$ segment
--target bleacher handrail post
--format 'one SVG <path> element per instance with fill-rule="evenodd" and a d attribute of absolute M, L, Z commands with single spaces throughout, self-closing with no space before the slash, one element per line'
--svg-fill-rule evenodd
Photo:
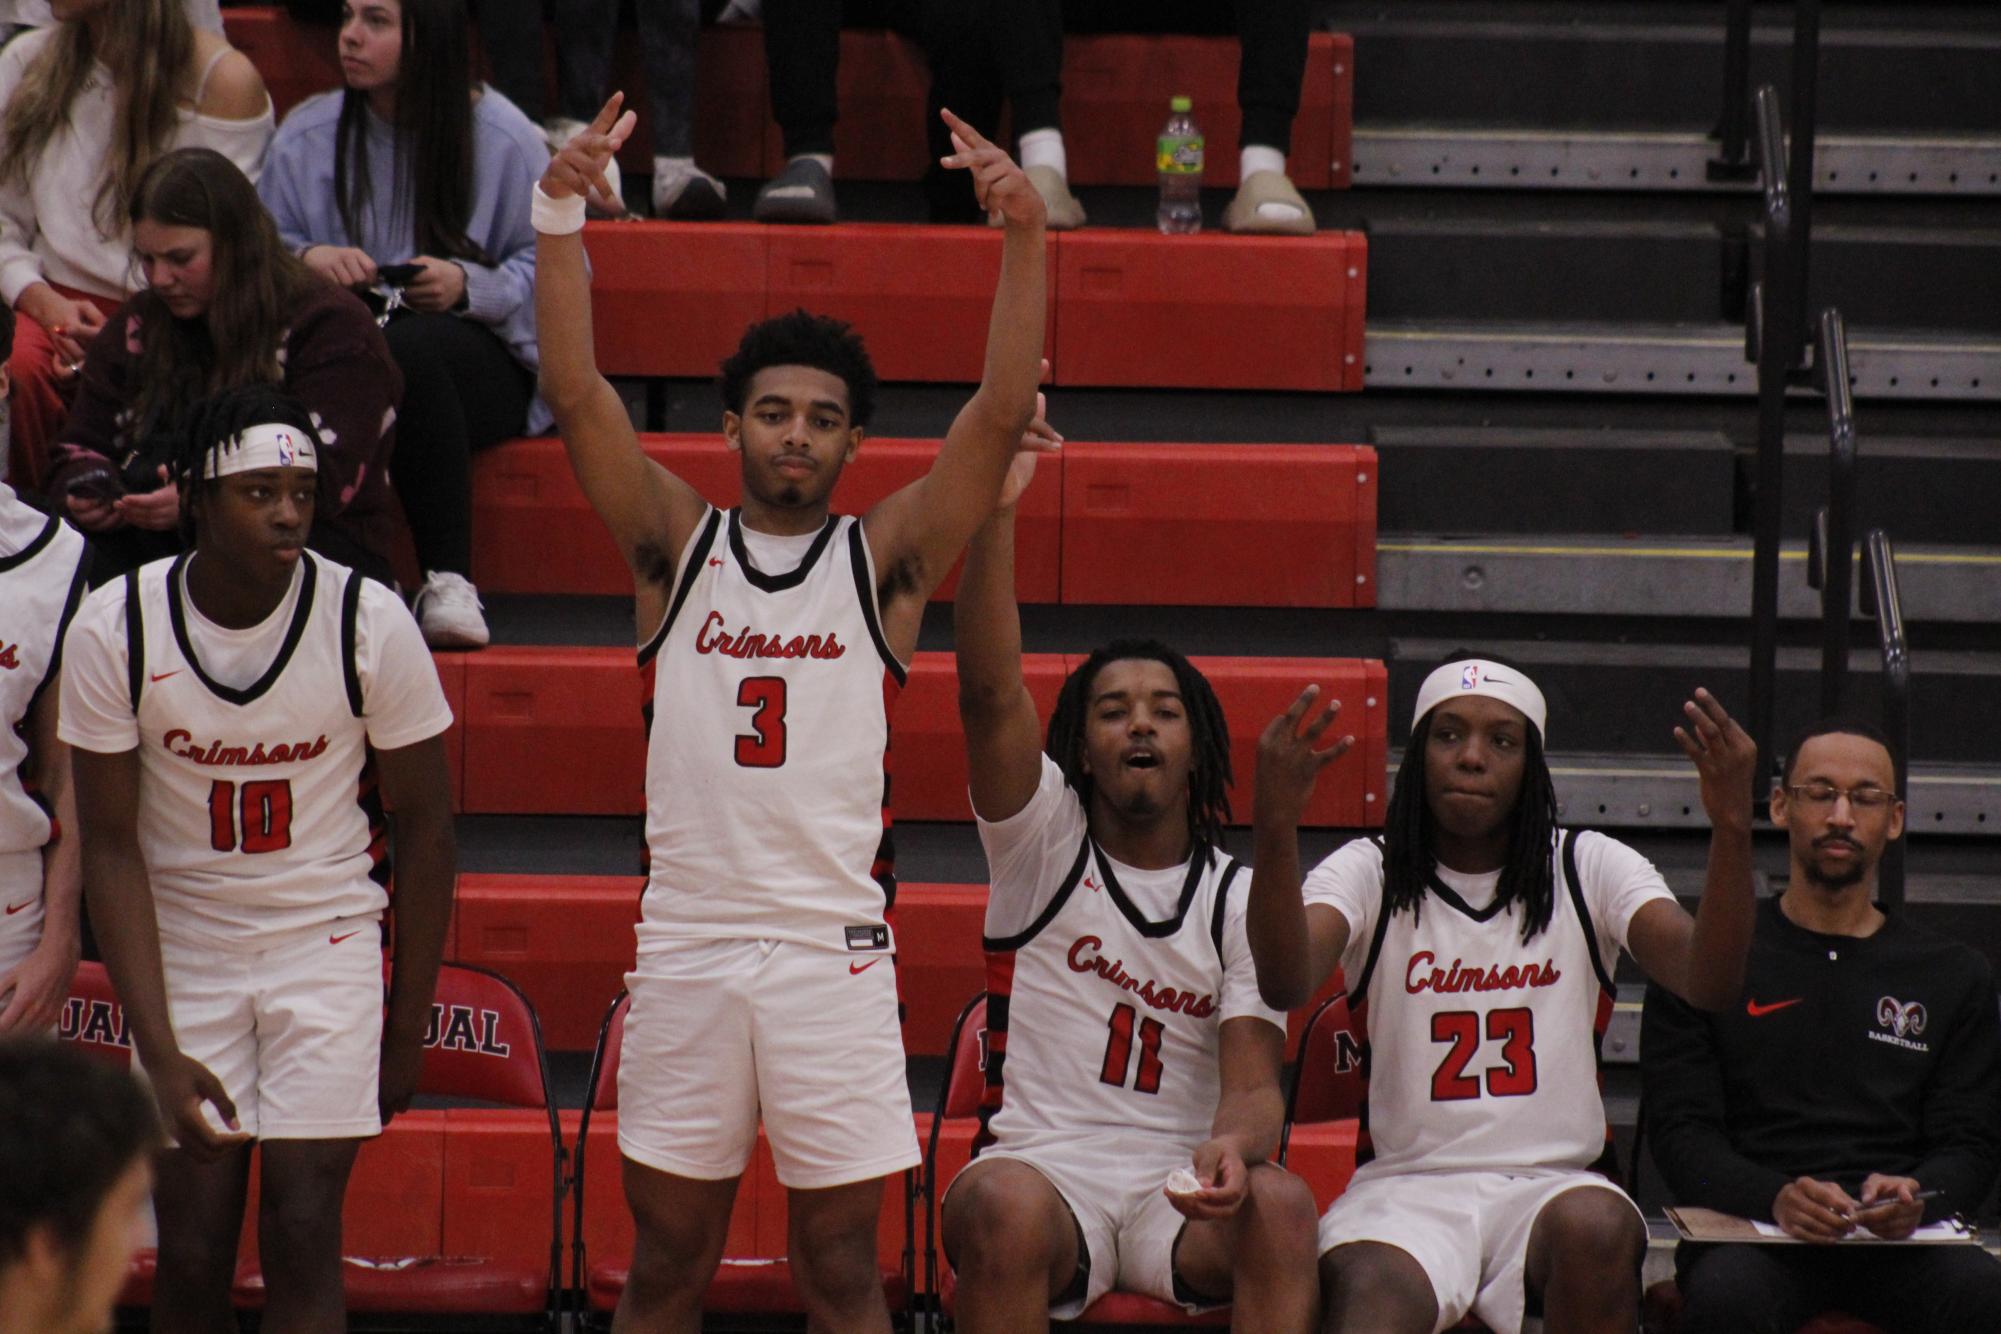
<path fill-rule="evenodd" d="M 1882 528 L 1870 529 L 1863 543 L 1864 582 L 1861 589 L 1865 612 L 1876 619 L 1882 664 L 1882 728 L 1890 743 L 1895 788 L 1900 797 L 1909 803 L 1910 667 L 1893 546 Z M 1905 838 L 1887 844 L 1878 871 L 1878 896 L 1885 905 L 1895 909 L 1903 906 L 1905 886 Z"/>
<path fill-rule="evenodd" d="M 1839 714 L 1848 669 L 1852 588 L 1855 479 L 1857 444 L 1843 319 L 1838 310 L 1830 307 L 1821 313 L 1816 361 L 1817 378 L 1826 399 L 1829 432 L 1828 499 L 1825 532 L 1821 535 L 1822 615 L 1821 710 L 1823 715 Z"/>
<path fill-rule="evenodd" d="M 1715 136 L 1720 142 L 1719 155 L 1709 163 L 1708 175 L 1711 180 L 1746 180 L 1754 173 L 1755 165 L 1750 159 L 1749 88 L 1749 53 L 1751 26 L 1751 0 L 1729 0 L 1724 43 L 1723 104 Z"/>
<path fill-rule="evenodd" d="M 1776 89 L 1767 83 L 1757 90 L 1755 107 L 1764 208 L 1764 272 L 1751 308 L 1758 384 L 1758 447 L 1755 476 L 1749 728 L 1759 747 L 1758 775 L 1761 781 L 1773 772 L 1774 724 L 1785 397 L 1792 371 L 1798 361 L 1801 329 L 1800 296 L 1787 260 L 1794 213 L 1784 167 L 1782 126 Z"/>

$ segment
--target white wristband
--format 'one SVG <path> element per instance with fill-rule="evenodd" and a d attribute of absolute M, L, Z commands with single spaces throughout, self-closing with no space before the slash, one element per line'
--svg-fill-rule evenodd
<path fill-rule="evenodd" d="M 583 196 L 575 195 L 559 199 L 552 198 L 545 193 L 538 182 L 533 189 L 531 207 L 531 225 L 536 232 L 551 235 L 567 235 L 576 233 L 584 227 L 586 218 L 586 204 Z"/>

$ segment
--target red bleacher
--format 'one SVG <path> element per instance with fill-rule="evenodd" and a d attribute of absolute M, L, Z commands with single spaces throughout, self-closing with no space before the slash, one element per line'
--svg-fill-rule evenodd
<path fill-rule="evenodd" d="M 1192 96 L 1208 139 L 1210 177 L 1219 182 L 1234 182 L 1240 117 L 1236 101 L 1238 45 L 1231 37 L 1115 34 L 1071 36 L 1065 40 L 1063 75 L 1070 178 L 1080 185 L 1152 185 L 1151 146 L 1172 95 Z M 835 156 L 840 179 L 913 181 L 930 167 L 926 135 L 928 71 L 915 45 L 889 31 L 857 29 L 841 33 Z M 713 27 L 701 32 L 697 57 L 695 152 L 704 166 L 722 176 L 759 178 L 774 174 L 784 165 L 781 135 L 769 112 L 769 82 L 761 28 Z M 1346 34 L 1314 33 L 1310 39 L 1288 169 L 1298 186 L 1308 189 L 1348 186 L 1352 138 L 1353 45 Z M 299 23 L 279 6 L 241 6 L 223 11 L 227 36 L 258 65 L 280 115 L 308 95 L 341 85 L 331 28 Z M 637 42 L 620 42 L 613 77 L 641 118 L 620 159 L 630 171 L 650 172 L 652 148 L 646 122 L 650 112 Z"/>

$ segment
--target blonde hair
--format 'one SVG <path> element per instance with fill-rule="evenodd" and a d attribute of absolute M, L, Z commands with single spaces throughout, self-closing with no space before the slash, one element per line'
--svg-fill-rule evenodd
<path fill-rule="evenodd" d="M 99 50 L 91 25 L 77 19 L 65 22 L 28 66 L 0 121 L 0 144 L 10 177 L 25 185 L 55 133 L 68 124 L 71 106 L 84 87 L 98 58 L 120 67 L 114 88 L 115 108 L 113 140 L 105 146 L 105 172 L 91 206 L 92 219 L 106 236 L 122 235 L 127 206 L 145 169 L 167 148 L 178 126 L 183 82 L 194 66 L 195 34 L 180 0 L 105 0 L 101 29 L 112 36 Z"/>

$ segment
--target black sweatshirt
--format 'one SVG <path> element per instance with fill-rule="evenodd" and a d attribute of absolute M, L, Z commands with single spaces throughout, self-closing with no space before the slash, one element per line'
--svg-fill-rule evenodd
<path fill-rule="evenodd" d="M 1657 984 L 1649 986 L 1643 1014 L 1641 1052 L 1644 1110 L 1653 1158 L 1678 1201 L 1768 1222 L 1780 1188 L 1801 1175 L 1834 1182 L 1854 1196 L 1869 1173 L 1908 1176 L 1947 1193 L 1927 1204 L 1926 1219 L 1976 1211 L 1994 1180 L 2001 1153 L 2001 1021 L 1990 964 L 1973 949 L 1890 915 L 1876 935 L 1858 938 L 1811 933 L 1790 922 L 1774 897 L 1760 903 L 1742 997 L 1722 1014 L 1698 1011 Z"/>

